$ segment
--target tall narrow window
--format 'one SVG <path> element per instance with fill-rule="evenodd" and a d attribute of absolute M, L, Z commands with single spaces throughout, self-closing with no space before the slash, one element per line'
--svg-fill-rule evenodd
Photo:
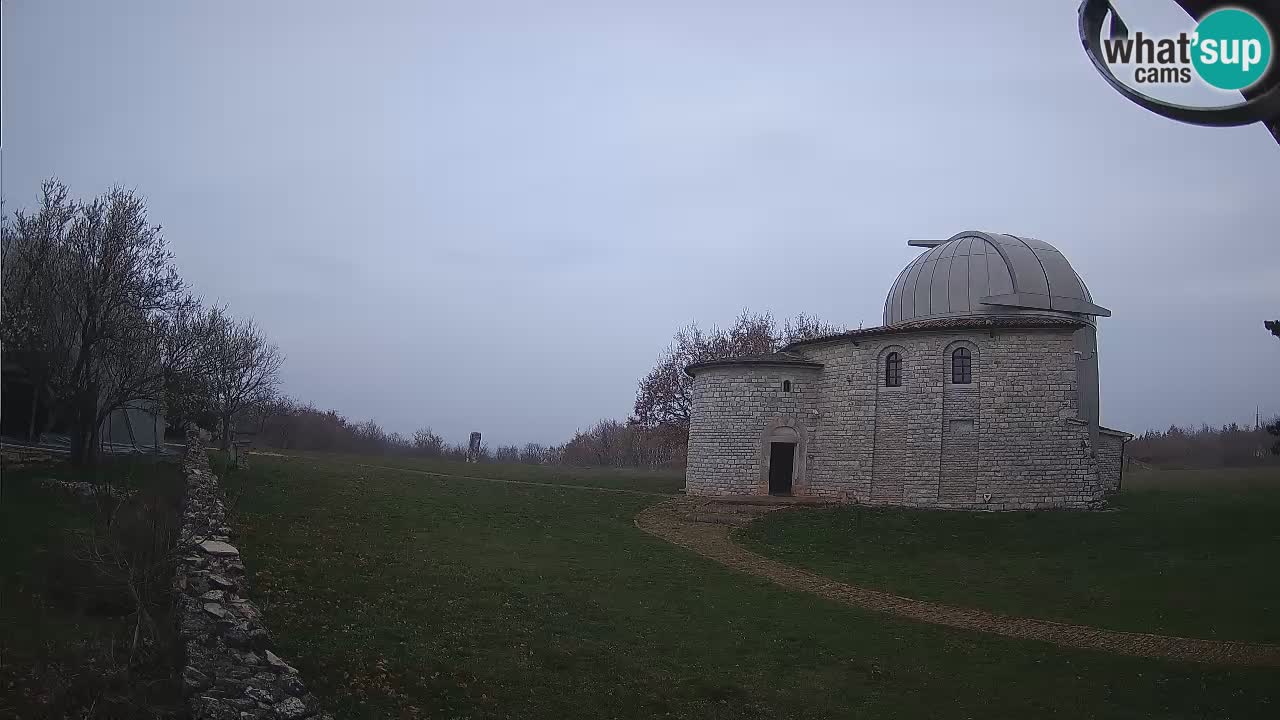
<path fill-rule="evenodd" d="M 885 359 L 884 378 L 885 387 L 901 387 L 901 359 L 899 353 L 895 352 L 890 352 Z"/>
<path fill-rule="evenodd" d="M 970 384 L 972 381 L 972 359 L 970 350 L 961 346 L 955 350 L 952 355 L 952 384 Z"/>
<path fill-rule="evenodd" d="M 792 385 L 790 380 L 784 380 L 782 386 L 783 391 L 788 393 L 792 391 Z"/>

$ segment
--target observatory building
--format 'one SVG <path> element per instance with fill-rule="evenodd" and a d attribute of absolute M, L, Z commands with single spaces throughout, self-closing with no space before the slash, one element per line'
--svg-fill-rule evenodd
<path fill-rule="evenodd" d="M 794 495 L 861 503 L 978 510 L 1093 507 L 1119 485 L 1125 433 L 1100 427 L 1096 322 L 1111 312 L 1095 304 L 1086 286 L 1062 253 L 1046 242 L 1003 234 L 966 230 L 945 241 L 910 242 L 928 249 L 900 272 L 885 301 L 882 326 L 796 342 L 773 354 L 700 362 L 685 369 L 694 379 L 685 492 L 697 496 Z"/>

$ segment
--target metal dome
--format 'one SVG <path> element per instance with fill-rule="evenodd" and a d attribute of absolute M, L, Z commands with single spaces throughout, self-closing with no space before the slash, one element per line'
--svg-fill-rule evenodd
<path fill-rule="evenodd" d="M 929 248 L 900 273 L 887 297 L 884 310 L 884 325 L 897 325 L 919 320 L 947 317 L 1031 314 L 1065 316 L 1092 323 L 1092 316 L 1110 316 L 1110 311 L 1094 304 L 1086 286 L 1062 253 L 1049 244 L 1035 239 L 977 231 L 964 231 L 945 241 L 909 241 L 909 245 Z"/>

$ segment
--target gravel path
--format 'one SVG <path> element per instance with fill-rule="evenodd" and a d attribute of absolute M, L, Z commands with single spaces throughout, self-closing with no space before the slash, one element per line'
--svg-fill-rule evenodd
<path fill-rule="evenodd" d="M 1206 640 L 1111 630 L 1026 618 L 1004 616 L 980 610 L 957 607 L 903 597 L 840 582 L 768 558 L 745 549 L 730 540 L 730 526 L 686 520 L 680 499 L 651 506 L 637 515 L 636 524 L 640 529 L 739 571 L 766 578 L 784 587 L 807 592 L 839 602 L 933 624 L 991 633 L 1008 637 L 1043 641 L 1066 647 L 1102 651 L 1123 655 L 1237 666 L 1280 666 L 1280 646 L 1227 641 Z"/>

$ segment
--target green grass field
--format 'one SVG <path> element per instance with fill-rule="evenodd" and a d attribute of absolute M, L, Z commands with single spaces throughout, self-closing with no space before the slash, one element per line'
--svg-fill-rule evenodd
<path fill-rule="evenodd" d="M 633 515 L 659 498 L 537 485 L 510 485 L 361 467 L 343 458 L 254 456 L 251 470 L 227 473 L 240 545 L 276 642 L 338 717 L 565 718 L 766 718 L 885 717 L 904 718 L 1275 717 L 1280 704 L 1280 671 L 1180 665 L 1077 651 L 906 622 L 788 591 L 727 569 L 635 529 Z M 400 460 L 419 469 L 560 484 L 673 489 L 679 476 L 488 465 L 454 467 Z"/>
<path fill-rule="evenodd" d="M 1114 501 L 1115 512 L 965 513 L 895 509 L 840 508 L 836 510 L 776 513 L 738 533 L 739 542 L 761 553 L 839 579 L 900 594 L 1022 616 L 1189 637 L 1280 643 L 1280 573 L 1273 572 L 1280 554 L 1280 471 L 1244 470 L 1151 472 L 1129 479 L 1128 489 Z"/>

